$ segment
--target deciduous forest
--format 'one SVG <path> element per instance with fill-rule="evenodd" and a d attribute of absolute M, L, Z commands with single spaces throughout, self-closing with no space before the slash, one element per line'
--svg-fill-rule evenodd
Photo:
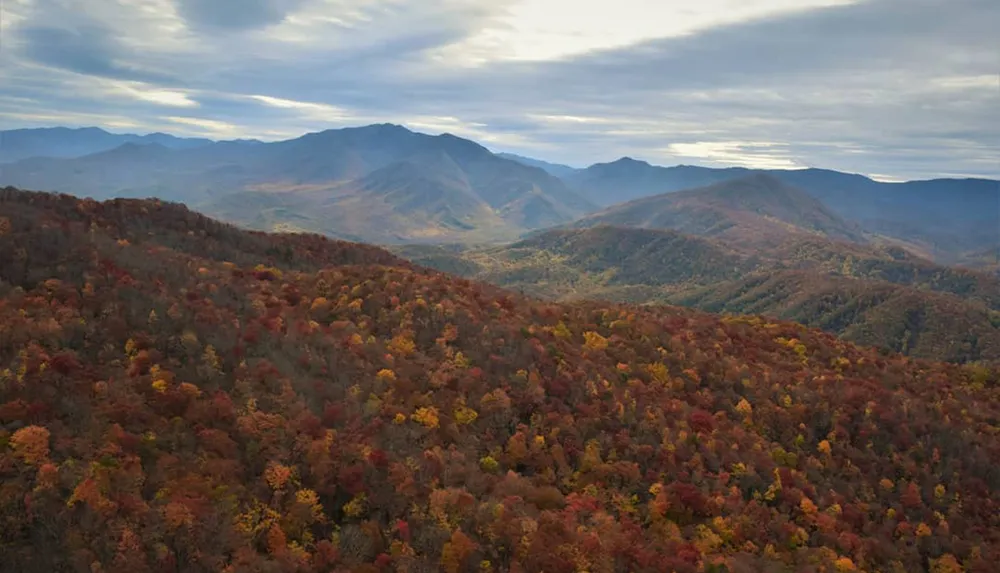
<path fill-rule="evenodd" d="M 722 317 L 688 309 L 590 302 L 544 302 L 406 262 L 381 249 L 309 235 L 276 235 L 238 230 L 170 202 L 121 199 L 103 202 L 8 188 L 0 191 L 0 571 L 255 572 L 641 572 L 995 572 L 1000 551 L 1000 370 L 984 365 L 931 362 L 856 346 L 820 330 L 758 317 Z"/>

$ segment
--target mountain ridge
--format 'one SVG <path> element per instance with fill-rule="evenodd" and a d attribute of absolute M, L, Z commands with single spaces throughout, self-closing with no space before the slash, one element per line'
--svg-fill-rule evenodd
<path fill-rule="evenodd" d="M 644 197 L 705 186 L 742 177 L 754 172 L 767 173 L 808 192 L 841 217 L 861 226 L 871 233 L 897 239 L 940 260 L 953 263 L 968 258 L 969 254 L 1000 244 L 1000 181 L 980 178 L 946 178 L 900 182 L 879 182 L 863 175 L 816 168 L 785 170 L 754 170 L 740 167 L 714 168 L 691 166 L 661 167 L 623 157 L 615 162 L 595 165 L 567 176 L 567 182 L 596 203 L 607 206 Z"/>
<path fill-rule="evenodd" d="M 15 161 L 37 157 L 71 158 L 109 150 L 126 143 L 157 144 L 178 149 L 198 147 L 214 143 L 211 139 L 180 137 L 161 132 L 155 132 L 142 135 L 131 133 L 112 133 L 98 127 L 71 128 L 67 127 L 51 127 L 49 128 L 27 128 L 8 130 L 0 130 L 0 163 L 10 163 Z"/>
<path fill-rule="evenodd" d="M 588 202 L 544 170 L 499 157 L 477 143 L 450 134 L 426 135 L 392 123 L 327 130 L 284 141 L 243 145 L 227 142 L 186 149 L 139 147 L 133 144 L 73 159 L 32 159 L 8 164 L 0 172 L 0 180 L 24 187 L 71 191 L 100 199 L 115 196 L 138 197 L 155 196 L 169 200 L 179 200 L 232 221 L 265 229 L 295 229 L 353 236 L 376 242 L 435 241 L 484 237 L 492 239 L 515 238 L 524 230 L 568 222 L 593 208 Z M 463 173 L 451 176 L 468 182 L 461 204 L 452 207 L 414 204 L 412 193 L 372 193 L 370 188 L 391 180 L 404 188 L 408 185 L 400 175 L 404 161 L 420 162 L 431 156 L 438 167 Z M 424 166 L 423 192 L 410 185 L 412 192 L 440 203 L 439 192 L 451 186 Z M 413 208 L 402 213 L 400 205 Z M 250 205 L 264 206 L 263 212 Z M 442 209 L 455 211 L 444 215 Z"/>
<path fill-rule="evenodd" d="M 29 188 L 64 190 L 97 198 L 154 196 L 182 201 L 235 222 L 266 229 L 302 229 L 379 242 L 417 240 L 452 242 L 508 241 L 550 224 L 562 224 L 613 204 L 657 194 L 701 187 L 763 171 L 806 191 L 846 221 L 860 226 L 872 241 L 893 244 L 940 262 L 990 268 L 997 266 L 981 255 L 1000 245 L 1000 181 L 981 179 L 943 179 L 885 184 L 860 175 L 815 168 L 792 170 L 754 170 L 738 167 L 721 169 L 686 165 L 663 167 L 627 157 L 581 169 L 560 170 L 560 166 L 522 157 L 491 153 L 482 145 L 450 135 L 426 135 L 395 124 L 378 125 L 327 130 L 273 143 L 219 142 L 198 146 L 145 152 L 158 157 L 132 162 L 126 158 L 77 157 L 60 159 L 36 157 L 2 164 L 0 182 Z M 316 205 L 291 191 L 329 192 L 332 200 L 347 183 L 423 149 L 448 149 L 465 168 L 474 166 L 479 172 L 478 191 L 504 223 L 499 225 L 490 217 L 472 225 L 476 230 L 453 232 L 445 228 L 411 229 L 405 223 L 396 229 L 378 229 L 370 225 L 360 231 L 336 228 L 331 222 L 339 215 L 312 211 Z M 241 209 L 244 199 L 274 206 L 262 214 Z M 357 198 L 351 208 L 365 209 L 364 201 Z M 262 196 L 268 193 L 281 193 L 281 197 Z"/>
<path fill-rule="evenodd" d="M 645 197 L 619 204 L 574 222 L 571 226 L 580 227 L 601 224 L 630 227 L 674 229 L 684 233 L 736 241 L 752 248 L 764 244 L 773 246 L 789 235 L 817 233 L 832 239 L 863 243 L 866 239 L 860 229 L 828 210 L 824 204 L 801 189 L 786 184 L 770 174 L 752 173 L 736 179 L 728 180 L 708 186 Z"/>

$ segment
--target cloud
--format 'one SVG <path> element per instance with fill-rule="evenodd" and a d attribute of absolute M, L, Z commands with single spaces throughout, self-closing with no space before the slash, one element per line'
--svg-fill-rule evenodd
<path fill-rule="evenodd" d="M 574 0 L 523 0 L 513 4 L 492 22 L 453 50 L 452 55 L 467 62 L 479 63 L 499 59 L 542 61 L 632 45 L 647 40 L 685 35 L 724 24 L 805 9 L 854 3 L 858 0 L 702 0 L 696 4 L 677 0 L 617 0 L 613 2 L 581 2 Z"/>
<path fill-rule="evenodd" d="M 536 150 L 549 148 L 546 143 L 534 141 L 513 130 L 498 128 L 494 126 L 492 130 L 488 124 L 475 122 L 469 123 L 452 116 L 413 116 L 402 119 L 402 124 L 409 128 L 414 130 L 439 134 L 446 133 L 474 140 L 483 145 L 491 146 L 501 146 Z"/>
<path fill-rule="evenodd" d="M 22 52 L 27 59 L 42 65 L 74 72 L 79 74 L 121 79 L 164 81 L 164 77 L 156 73 L 147 71 L 122 60 L 119 55 L 124 51 L 115 41 L 111 30 L 100 25 L 90 24 L 71 29 L 44 26 L 28 27 L 18 30 L 20 39 L 23 44 Z"/>
<path fill-rule="evenodd" d="M 578 165 L 629 155 L 662 164 L 681 162 L 711 165 L 814 166 L 908 178 L 955 174 L 1000 176 L 996 112 L 1000 103 L 1000 54 L 993 33 L 1000 25 L 1000 4 L 993 0 L 707 0 L 696 5 L 673 0 L 631 0 L 567 4 L 565 0 L 320 0 L 232 2 L 89 0 L 6 0 L 0 88 L 0 126 L 85 122 L 102 118 L 181 134 L 283 138 L 332 127 L 391 121 L 433 133 L 448 132 L 475 139 L 490 147 Z"/>
<path fill-rule="evenodd" d="M 189 94 L 182 90 L 158 89 L 139 82 L 108 82 L 107 85 L 112 93 L 164 106 L 177 107 L 198 107 L 198 102 L 191 98 Z"/>
<path fill-rule="evenodd" d="M 264 27 L 281 22 L 302 3 L 301 0 L 177 0 L 177 9 L 192 28 L 199 28 L 241 30 Z"/>
<path fill-rule="evenodd" d="M 174 116 L 169 116 L 162 118 L 168 121 L 190 127 L 206 136 L 221 139 L 240 137 L 241 129 L 236 125 L 222 121 L 205 119 L 192 117 Z"/>
<path fill-rule="evenodd" d="M 948 89 L 961 90 L 978 89 L 994 91 L 1000 88 L 1000 74 L 995 75 L 983 74 L 985 75 L 961 76 L 951 76 L 935 78 L 932 82 L 936 85 Z"/>
<path fill-rule="evenodd" d="M 676 157 L 701 159 L 757 169 L 792 169 L 804 167 L 789 156 L 785 145 L 779 143 L 763 142 L 730 142 L 715 141 L 711 142 L 677 143 L 667 146 L 666 153 Z"/>
<path fill-rule="evenodd" d="M 250 95 L 250 99 L 274 108 L 292 111 L 298 118 L 322 122 L 344 122 L 353 119 L 348 112 L 341 107 L 325 104 L 292 100 L 262 95 Z"/>

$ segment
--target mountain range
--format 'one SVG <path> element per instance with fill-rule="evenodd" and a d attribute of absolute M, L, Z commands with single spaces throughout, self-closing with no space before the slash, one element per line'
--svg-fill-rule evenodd
<path fill-rule="evenodd" d="M 63 191 L 96 198 L 153 196 L 185 203 L 225 219 L 259 229 L 312 231 L 340 237 L 381 243 L 475 239 L 495 240 L 515 237 L 523 231 L 567 222 L 594 209 L 593 205 L 547 171 L 497 156 L 474 142 L 450 135 L 428 136 L 389 123 L 365 127 L 323 131 L 290 140 L 271 143 L 221 142 L 194 146 L 172 146 L 127 142 L 113 149 L 75 158 L 35 157 L 0 166 L 0 182 L 28 188 Z"/>
<path fill-rule="evenodd" d="M 879 182 L 863 176 L 822 169 L 776 170 L 752 170 L 744 168 L 717 169 L 692 166 L 662 167 L 624 157 L 616 162 L 595 165 L 564 176 L 568 183 L 595 203 L 605 207 L 643 197 L 704 186 L 743 177 L 754 172 L 770 174 L 785 183 L 800 188 L 820 201 L 834 213 L 870 232 L 896 241 L 927 256 L 951 262 L 962 260 L 970 252 L 1000 244 L 1000 182 L 986 179 L 942 179 L 896 183 Z"/>
<path fill-rule="evenodd" d="M 0 131 L 0 163 L 6 163 L 34 157 L 72 158 L 107 151 L 128 143 L 132 143 L 144 145 L 155 144 L 170 148 L 186 149 L 199 147 L 215 143 L 211 140 L 202 138 L 184 138 L 162 133 L 154 133 L 145 135 L 127 134 L 115 134 L 96 127 L 78 128 L 56 127 L 52 128 L 20 129 Z"/>
<path fill-rule="evenodd" d="M 496 154 L 471 141 L 450 135 L 429 136 L 388 124 L 316 132 L 291 140 L 267 143 L 248 141 L 212 142 L 154 134 L 148 136 L 116 135 L 92 128 L 73 130 L 62 128 L 0 132 L 0 183 L 27 188 L 62 191 L 96 198 L 153 196 L 185 203 L 226 220 L 261 230 L 300 230 L 377 243 L 510 241 L 527 232 L 570 222 L 605 208 L 648 197 L 711 185 L 763 172 L 811 196 L 842 223 L 855 226 L 850 235 L 863 232 L 868 240 L 894 244 L 938 262 L 986 267 L 996 264 L 995 250 L 1000 243 L 1000 182 L 982 179 L 943 179 L 897 183 L 878 182 L 864 176 L 820 169 L 780 170 L 719 169 L 693 166 L 660 167 L 629 157 L 580 169 L 510 154 Z"/>
<path fill-rule="evenodd" d="M 477 143 L 451 135 L 427 136 L 394 124 L 323 131 L 280 142 L 186 140 L 167 136 L 118 136 L 99 130 L 23 130 L 3 133 L 7 157 L 37 155 L 0 165 L 0 182 L 97 198 L 153 196 L 183 203 L 230 222 L 258 230 L 312 232 L 354 241 L 395 245 L 394 251 L 423 265 L 557 301 L 596 298 L 635 303 L 680 304 L 714 312 L 768 315 L 822 328 L 856 342 L 919 357 L 955 361 L 1000 360 L 1000 282 L 997 278 L 998 182 L 985 180 L 937 180 L 886 185 L 862 176 L 824 170 L 770 171 L 679 166 L 667 168 L 628 158 L 580 169 L 509 154 L 496 154 Z M 102 147 L 100 151 L 72 157 L 57 157 Z M 32 143 L 11 151 L 9 141 Z"/>

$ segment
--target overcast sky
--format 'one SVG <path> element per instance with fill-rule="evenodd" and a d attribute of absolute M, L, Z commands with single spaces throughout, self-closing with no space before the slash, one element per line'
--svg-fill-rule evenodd
<path fill-rule="evenodd" d="M 390 121 L 429 133 L 449 132 L 476 140 L 488 147 L 581 166 L 626 155 L 660 164 L 741 165 L 755 167 L 826 167 L 890 179 L 974 175 L 1000 178 L 1000 0 L 30 0 L 0 0 L 0 128 L 91 124 L 120 132 L 156 131 L 221 138 L 281 139 L 329 128 Z"/>

